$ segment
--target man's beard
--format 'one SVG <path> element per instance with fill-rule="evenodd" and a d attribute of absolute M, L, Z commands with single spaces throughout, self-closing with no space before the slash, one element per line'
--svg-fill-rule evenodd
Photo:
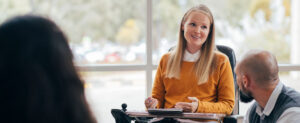
<path fill-rule="evenodd" d="M 253 99 L 253 97 L 248 93 L 242 92 L 244 91 L 239 90 L 240 95 L 240 99 L 242 102 L 247 103 L 251 102 Z"/>

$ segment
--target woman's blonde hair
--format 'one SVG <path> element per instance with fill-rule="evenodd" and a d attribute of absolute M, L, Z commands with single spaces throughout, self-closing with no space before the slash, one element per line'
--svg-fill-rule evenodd
<path fill-rule="evenodd" d="M 166 72 L 166 77 L 169 78 L 174 78 L 179 79 L 180 75 L 181 64 L 182 64 L 184 52 L 186 48 L 187 44 L 187 42 L 184 36 L 184 32 L 181 27 L 183 25 L 187 18 L 190 14 L 191 13 L 195 11 L 201 12 L 208 16 L 210 20 L 210 27 L 209 34 L 206 40 L 202 45 L 201 49 L 200 50 L 201 55 L 200 53 L 201 58 L 198 59 L 195 64 L 193 70 L 198 78 L 198 84 L 202 84 L 206 82 L 208 80 L 209 76 L 213 71 L 216 65 L 212 63 L 216 60 L 214 60 L 215 41 L 215 37 L 214 20 L 211 12 L 207 6 L 201 4 L 199 5 L 194 7 L 187 11 L 182 18 L 179 33 L 179 39 L 178 43 L 176 47 L 171 53 L 168 62 Z"/>

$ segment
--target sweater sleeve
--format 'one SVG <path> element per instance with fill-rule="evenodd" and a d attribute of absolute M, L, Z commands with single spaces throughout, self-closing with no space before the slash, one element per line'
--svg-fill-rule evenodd
<path fill-rule="evenodd" d="M 158 100 L 158 104 L 156 108 L 164 108 L 164 101 L 165 91 L 165 87 L 163 81 L 163 70 L 162 70 L 163 68 L 165 56 L 163 56 L 160 61 L 160 63 L 157 69 L 155 78 L 152 90 L 152 97 Z"/>
<path fill-rule="evenodd" d="M 218 67 L 219 71 L 219 80 L 217 88 L 217 98 L 216 102 L 211 102 L 199 101 L 198 103 L 198 107 L 197 112 L 208 113 L 218 113 L 231 114 L 232 111 L 234 106 L 235 93 L 234 92 L 234 83 L 232 71 L 228 58 L 226 58 L 222 64 Z"/>

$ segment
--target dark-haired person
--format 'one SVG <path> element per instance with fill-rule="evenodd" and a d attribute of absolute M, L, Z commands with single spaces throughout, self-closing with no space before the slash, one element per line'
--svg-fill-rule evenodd
<path fill-rule="evenodd" d="M 59 27 L 53 22 L 48 19 L 42 17 L 31 15 L 27 15 L 23 16 L 18 16 L 8 20 L 0 26 L 0 79 L 1 83 L 0 88 L 1 115 L 0 122 L 5 123 L 95 123 L 96 121 L 90 110 L 85 97 L 83 83 L 80 79 L 73 63 L 73 56 L 65 36 Z"/>
<path fill-rule="evenodd" d="M 250 50 L 244 57 L 237 65 L 235 70 L 237 77 L 237 82 L 239 86 L 240 90 L 240 98 L 242 102 L 249 102 L 255 99 L 255 102 L 248 111 L 244 119 L 246 123 L 295 123 L 300 122 L 300 93 L 291 88 L 287 87 L 282 83 L 280 81 L 278 74 L 279 71 L 277 61 L 274 55 L 267 51 L 259 50 Z"/>
<path fill-rule="evenodd" d="M 207 6 L 203 5 L 200 5 L 193 7 L 185 13 L 179 26 L 179 36 L 178 43 L 175 49 L 163 56 L 162 57 L 158 66 L 152 92 L 152 96 L 145 100 L 145 104 L 146 108 L 180 108 L 185 112 L 218 113 L 231 114 L 234 106 L 234 83 L 232 71 L 228 57 L 226 55 L 216 51 L 215 40 L 215 31 L 213 15 Z"/>

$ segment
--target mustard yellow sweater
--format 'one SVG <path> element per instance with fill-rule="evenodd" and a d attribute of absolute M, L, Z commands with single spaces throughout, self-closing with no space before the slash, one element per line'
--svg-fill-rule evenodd
<path fill-rule="evenodd" d="M 168 53 L 163 56 L 158 67 L 152 91 L 152 97 L 158 99 L 158 108 L 173 108 L 177 102 L 192 102 L 186 97 L 196 97 L 199 99 L 197 112 L 202 113 L 218 113 L 231 114 L 234 106 L 234 82 L 230 64 L 229 59 L 223 53 L 215 52 L 217 59 L 217 65 L 216 69 L 210 76 L 207 82 L 203 84 L 199 85 L 197 83 L 197 79 L 195 73 L 191 71 L 193 66 L 195 62 L 189 62 L 183 61 L 182 64 L 180 74 L 180 79 L 176 79 L 174 78 L 170 79 L 165 77 L 168 58 L 170 54 Z"/>

